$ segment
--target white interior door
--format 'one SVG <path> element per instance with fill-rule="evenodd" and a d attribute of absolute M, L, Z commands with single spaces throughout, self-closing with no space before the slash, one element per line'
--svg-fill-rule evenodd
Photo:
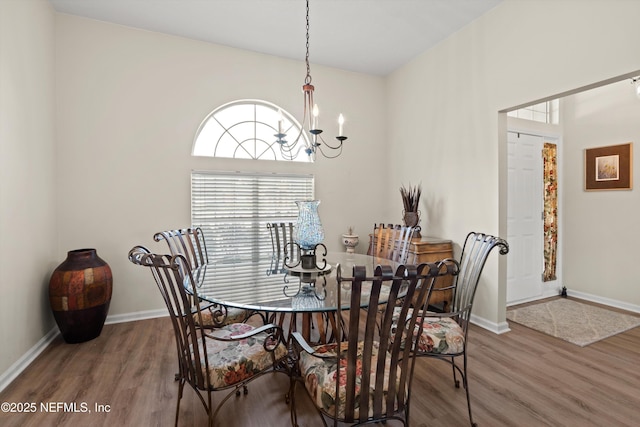
<path fill-rule="evenodd" d="M 508 132 L 508 190 L 507 237 L 510 247 L 507 270 L 507 304 L 540 298 L 543 292 L 542 274 L 544 269 L 543 258 L 543 221 L 542 217 L 543 207 L 543 169 L 542 150 L 544 141 L 543 137 L 513 132 Z"/>

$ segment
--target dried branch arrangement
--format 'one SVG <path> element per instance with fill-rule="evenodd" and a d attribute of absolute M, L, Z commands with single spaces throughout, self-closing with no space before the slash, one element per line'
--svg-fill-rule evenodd
<path fill-rule="evenodd" d="M 421 185 L 413 186 L 413 188 L 410 184 L 407 188 L 404 185 L 400 187 L 400 191 L 404 206 L 405 212 L 417 212 L 418 210 L 421 193 Z"/>

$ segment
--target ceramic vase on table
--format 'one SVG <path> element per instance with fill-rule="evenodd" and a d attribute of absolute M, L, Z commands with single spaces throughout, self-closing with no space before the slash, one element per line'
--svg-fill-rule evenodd
<path fill-rule="evenodd" d="M 342 234 L 342 244 L 345 246 L 346 252 L 351 254 L 355 253 L 355 248 L 359 242 L 359 236 L 353 232 L 353 227 L 349 227 L 347 233 Z"/>
<path fill-rule="evenodd" d="M 65 260 L 54 270 L 49 283 L 49 298 L 54 317 L 64 339 L 67 343 L 79 343 L 91 340 L 99 336 L 106 319 L 112 294 L 112 273 L 108 264 L 98 256 L 95 249 L 79 249 L 69 251 Z"/>

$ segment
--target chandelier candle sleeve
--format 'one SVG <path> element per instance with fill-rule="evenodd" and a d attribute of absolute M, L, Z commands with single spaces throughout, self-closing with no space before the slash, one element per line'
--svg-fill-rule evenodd
<path fill-rule="evenodd" d="M 312 128 L 313 130 L 318 129 L 319 122 L 318 118 L 319 114 L 319 110 L 317 104 L 314 104 L 313 109 L 313 121 Z"/>

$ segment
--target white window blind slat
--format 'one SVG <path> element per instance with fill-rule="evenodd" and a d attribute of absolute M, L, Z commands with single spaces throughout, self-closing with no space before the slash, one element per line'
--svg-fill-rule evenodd
<path fill-rule="evenodd" d="M 299 211 L 294 201 L 314 199 L 314 179 L 312 175 L 276 174 L 267 174 L 193 171 L 191 175 L 191 221 L 193 226 L 201 227 L 205 236 L 210 261 L 221 262 L 235 262 L 241 260 L 248 260 L 256 256 L 269 256 L 272 250 L 270 236 L 266 224 L 270 222 L 295 222 Z"/>

